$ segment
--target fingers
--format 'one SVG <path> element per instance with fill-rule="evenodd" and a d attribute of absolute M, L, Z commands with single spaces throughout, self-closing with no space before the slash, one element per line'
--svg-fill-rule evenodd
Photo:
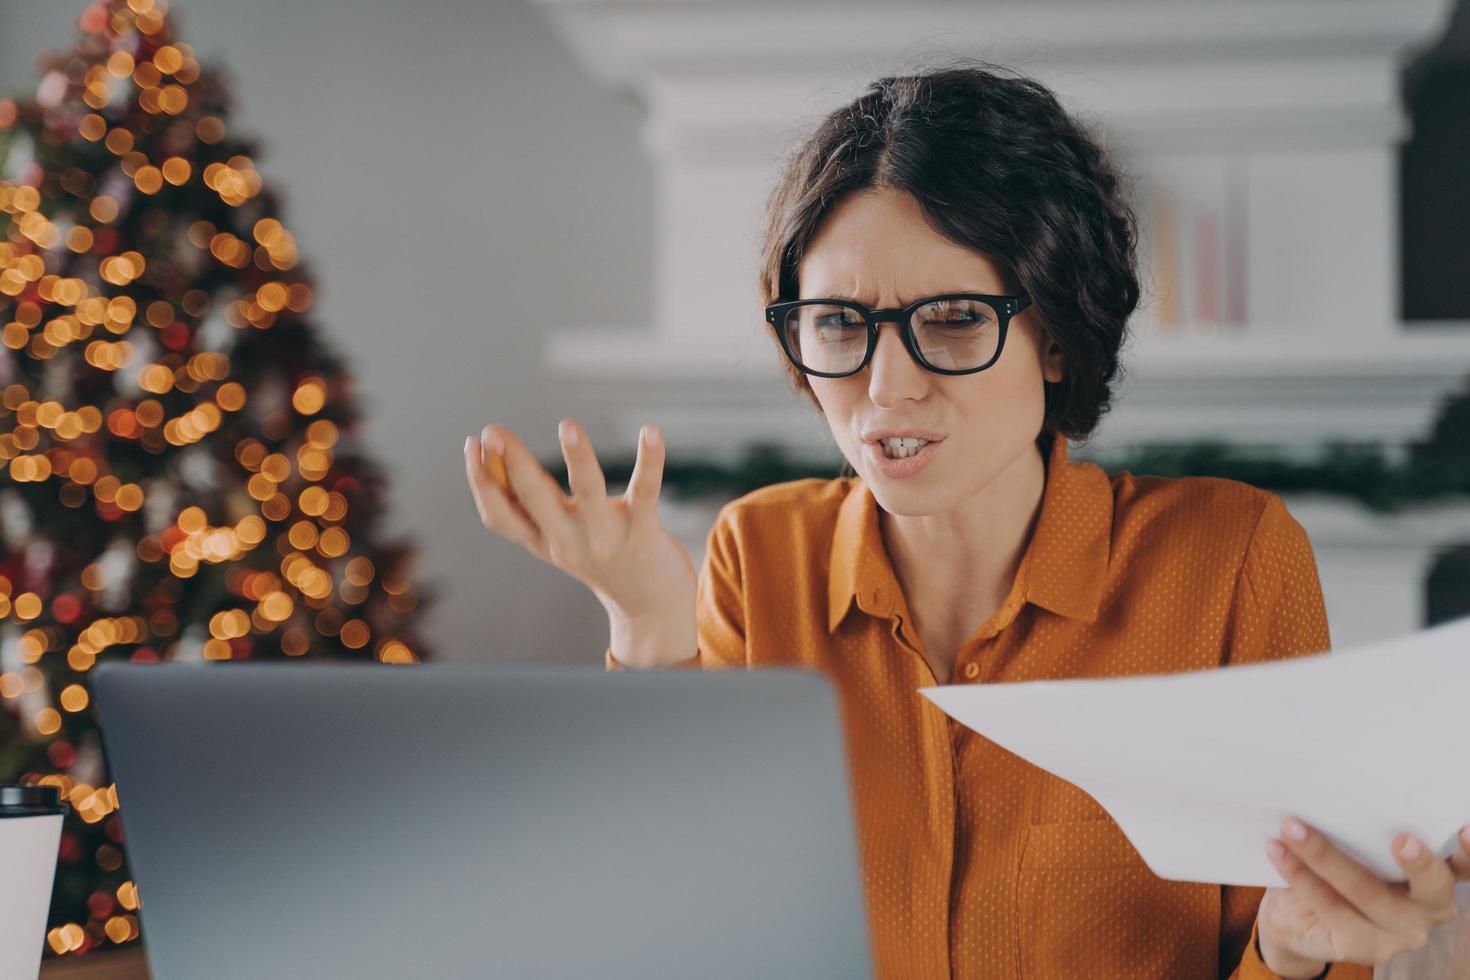
<path fill-rule="evenodd" d="M 1329 926 L 1334 935 L 1351 937 L 1353 948 L 1336 948 L 1331 951 L 1333 960 L 1350 959 L 1360 961 L 1385 959 L 1398 949 L 1395 936 L 1367 918 L 1335 888 L 1317 873 L 1281 840 L 1273 838 L 1266 845 L 1269 860 L 1287 882 L 1291 890 L 1302 897 L 1316 912 L 1318 917 Z"/>
<path fill-rule="evenodd" d="M 539 530 L 549 552 L 571 538 L 574 530 L 566 507 L 567 499 L 558 482 L 546 472 L 521 440 L 510 429 L 496 425 L 488 425 L 482 431 L 482 441 L 494 450 L 497 446 L 504 461 L 510 490 Z"/>
<path fill-rule="evenodd" d="M 658 499 L 661 488 L 664 462 L 664 445 L 661 432 L 656 426 L 646 425 L 640 431 L 639 444 L 633 472 L 624 495 L 632 514 L 638 517 L 656 516 Z"/>
<path fill-rule="evenodd" d="M 466 439 L 465 452 L 466 471 L 474 500 L 482 522 L 488 528 L 504 535 L 535 553 L 540 554 L 544 546 L 538 529 L 517 502 L 512 499 L 505 483 L 504 466 L 493 452 L 490 465 L 484 463 L 482 442 L 472 435 Z"/>
<path fill-rule="evenodd" d="M 1417 904 L 1432 926 L 1449 921 L 1457 916 L 1454 901 L 1455 873 L 1446 860 L 1440 858 L 1413 834 L 1400 834 L 1390 850 L 1406 875 L 1410 900 Z"/>
<path fill-rule="evenodd" d="M 625 497 L 627 516 L 610 519 L 605 477 L 585 430 L 571 418 L 561 420 L 558 432 L 572 494 L 569 498 L 513 432 L 502 426 L 486 425 L 477 444 L 473 437 L 466 444 L 466 468 L 483 524 L 526 546 L 542 559 L 591 584 L 603 581 L 603 569 L 625 543 L 630 519 L 642 514 L 655 514 L 662 479 L 663 447 L 658 429 L 647 425 L 640 433 L 639 451 Z M 491 468 L 503 459 L 501 475 Z M 476 447 L 482 443 L 489 462 Z"/>
<path fill-rule="evenodd" d="M 1398 938 L 1402 948 L 1416 948 L 1426 940 L 1429 927 L 1453 916 L 1453 876 L 1448 866 L 1411 835 L 1400 835 L 1391 851 L 1407 876 L 1407 885 L 1387 883 L 1374 872 L 1333 845 L 1323 834 L 1293 817 L 1282 823 L 1282 837 L 1295 856 L 1373 924 Z"/>
<path fill-rule="evenodd" d="M 1470 824 L 1462 828 L 1458 836 L 1458 849 L 1449 857 L 1449 863 L 1458 880 L 1470 880 Z"/>
<path fill-rule="evenodd" d="M 1427 932 L 1423 920 L 1423 911 L 1400 889 L 1396 890 L 1376 874 L 1332 844 L 1325 835 L 1295 818 L 1289 817 L 1282 823 L 1282 838 L 1297 857 L 1367 918 L 1386 931 L 1413 939 L 1419 932 Z"/>
<path fill-rule="evenodd" d="M 563 419 L 559 425 L 558 430 L 563 456 L 567 466 L 568 480 L 571 491 L 579 506 L 592 511 L 599 511 L 606 503 L 606 488 L 605 477 L 585 431 L 571 419 Z"/>

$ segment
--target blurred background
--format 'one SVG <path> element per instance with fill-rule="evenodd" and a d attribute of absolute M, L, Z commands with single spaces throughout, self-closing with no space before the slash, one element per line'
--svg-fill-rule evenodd
<path fill-rule="evenodd" d="M 228 129 L 260 140 L 253 163 L 315 277 L 313 318 L 352 374 L 363 453 L 383 470 L 382 532 L 415 548 L 414 579 L 437 598 L 417 616 L 415 659 L 599 663 L 608 638 L 604 611 L 585 588 L 482 529 L 464 479 L 461 443 L 491 421 L 511 426 L 550 465 L 558 464 L 556 421 L 577 417 L 614 476 L 626 473 L 640 424 L 659 423 L 669 439 L 664 514 L 698 560 L 717 507 L 750 486 L 799 475 L 836 475 L 841 460 L 814 409 L 788 389 L 756 297 L 755 240 L 763 202 L 787 151 L 813 121 L 881 74 L 972 56 L 1020 68 L 1047 83 L 1103 136 L 1129 180 L 1144 235 L 1139 258 L 1145 289 L 1114 410 L 1079 456 L 1137 472 L 1222 474 L 1280 491 L 1314 541 L 1336 647 L 1365 643 L 1470 612 L 1470 131 L 1470 1 L 1285 0 L 1281 2 L 765 3 L 736 0 L 314 0 L 173 0 L 167 17 L 201 64 L 224 71 L 233 94 Z M 86 4 L 61 0 L 0 0 L 0 98 L 36 98 L 42 52 L 72 47 Z"/>
<path fill-rule="evenodd" d="M 549 463 L 557 462 L 556 421 L 567 414 L 586 423 L 602 458 L 626 458 L 644 420 L 666 427 L 670 460 L 736 460 L 750 443 L 785 442 L 816 466 L 841 463 L 814 410 L 788 393 L 756 306 L 753 235 L 782 154 L 817 114 L 852 96 L 871 75 L 959 56 L 978 56 L 1033 72 L 1100 127 L 1137 184 L 1138 211 L 1152 242 L 1141 260 L 1148 287 L 1118 403 L 1091 450 L 1132 442 L 1228 440 L 1317 451 L 1334 438 L 1402 447 L 1430 435 L 1445 400 L 1470 369 L 1470 187 L 1464 177 L 1470 97 L 1470 11 L 1451 2 L 859 5 L 835 23 L 821 3 L 779 8 L 764 3 L 427 0 L 421 4 L 194 0 L 169 10 L 182 39 L 235 80 L 234 128 L 261 137 L 260 173 L 283 196 L 282 218 L 318 272 L 318 317 L 357 373 L 366 442 L 389 475 L 388 521 L 422 548 L 419 578 L 444 590 L 422 627 L 441 660 L 595 662 L 607 638 L 604 612 L 586 589 L 481 529 L 462 474 L 462 440 L 491 421 L 510 425 Z M 1457 507 L 1388 520 L 1318 500 L 1294 508 L 1316 544 L 1338 645 L 1423 622 L 1436 552 L 1470 540 L 1470 517 Z M 50 0 L 0 0 L 0 92 L 34 90 L 38 53 L 72 44 L 80 5 Z M 700 551 L 706 505 L 669 516 Z"/>

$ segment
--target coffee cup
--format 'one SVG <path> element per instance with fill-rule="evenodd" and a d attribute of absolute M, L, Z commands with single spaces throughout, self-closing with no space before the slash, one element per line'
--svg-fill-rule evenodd
<path fill-rule="evenodd" d="M 58 789 L 52 786 L 0 785 L 0 978 L 36 978 L 39 973 L 65 810 Z"/>

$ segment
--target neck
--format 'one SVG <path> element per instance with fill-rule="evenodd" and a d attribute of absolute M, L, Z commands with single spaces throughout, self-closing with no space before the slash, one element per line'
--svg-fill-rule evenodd
<path fill-rule="evenodd" d="M 1039 515 L 1046 479 L 1046 461 L 1034 444 L 1013 460 L 980 489 L 945 512 L 919 516 L 894 515 L 880 510 L 879 520 L 884 542 L 898 580 L 911 604 L 921 604 L 927 599 L 945 603 L 956 596 L 974 596 L 980 601 L 1003 601 L 1011 586 Z"/>

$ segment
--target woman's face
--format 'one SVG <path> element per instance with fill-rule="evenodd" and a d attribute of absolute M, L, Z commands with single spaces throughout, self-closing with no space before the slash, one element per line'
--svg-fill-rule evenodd
<path fill-rule="evenodd" d="M 1041 329 L 1034 305 L 1011 319 L 1001 356 L 990 368 L 972 375 L 944 376 L 923 369 L 910 357 L 896 324 L 883 323 L 871 361 L 860 373 L 843 378 L 807 377 L 841 451 L 888 513 L 914 516 L 944 513 L 960 507 L 1026 453 L 1033 453 L 1044 415 L 1044 382 L 1061 380 L 1061 353 L 1055 350 L 1043 358 Z M 799 298 L 845 298 L 876 308 L 901 308 L 930 295 L 964 292 L 1014 295 L 1018 290 L 988 258 L 941 236 L 926 221 L 917 201 L 904 191 L 885 189 L 861 191 L 844 199 L 823 219 L 798 268 Z M 906 477 L 885 475 L 878 461 L 883 447 L 866 439 L 876 430 L 926 430 L 940 437 L 925 452 L 934 454 L 920 470 Z"/>

